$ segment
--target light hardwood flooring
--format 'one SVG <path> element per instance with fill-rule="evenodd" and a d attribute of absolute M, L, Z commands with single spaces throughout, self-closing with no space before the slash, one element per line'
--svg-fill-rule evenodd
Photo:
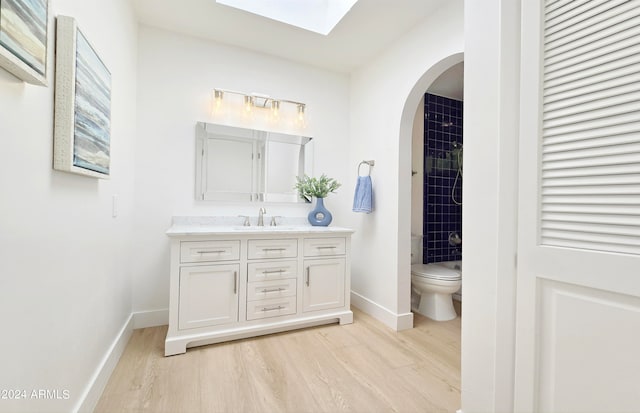
<path fill-rule="evenodd" d="M 394 331 L 362 312 L 354 310 L 354 324 L 342 326 L 335 324 L 188 349 L 186 354 L 163 357 L 166 326 L 135 330 L 95 409 L 95 413 L 133 412 L 168 413 L 249 412 L 422 412 L 455 412 L 460 406 L 460 318 L 447 322 L 436 322 L 415 314 L 415 328 L 400 332 Z"/>

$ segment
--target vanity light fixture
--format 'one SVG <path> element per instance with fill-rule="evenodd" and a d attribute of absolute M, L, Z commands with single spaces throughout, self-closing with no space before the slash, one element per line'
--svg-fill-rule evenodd
<path fill-rule="evenodd" d="M 266 109 L 270 109 L 273 118 L 278 119 L 280 115 L 282 105 L 287 104 L 296 105 L 297 122 L 304 123 L 306 104 L 299 102 L 283 99 L 272 98 L 271 96 L 254 93 L 247 93 L 222 89 L 214 89 L 214 107 L 217 111 L 221 108 L 225 95 L 237 95 L 242 96 L 244 112 L 250 113 L 254 107 Z"/>

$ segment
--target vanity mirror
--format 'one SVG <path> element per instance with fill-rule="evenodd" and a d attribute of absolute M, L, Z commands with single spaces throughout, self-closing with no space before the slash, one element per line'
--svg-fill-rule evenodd
<path fill-rule="evenodd" d="M 294 188 L 297 176 L 312 175 L 313 155 L 312 138 L 301 136 L 199 122 L 196 126 L 196 200 L 280 202 L 302 202 Z"/>

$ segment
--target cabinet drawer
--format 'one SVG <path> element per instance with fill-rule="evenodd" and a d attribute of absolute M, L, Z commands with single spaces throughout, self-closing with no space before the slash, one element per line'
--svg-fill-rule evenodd
<path fill-rule="evenodd" d="M 251 301 L 275 298 L 295 296 L 297 292 L 296 289 L 296 279 L 286 279 L 282 280 L 257 282 L 249 282 L 247 288 L 247 300 Z"/>
<path fill-rule="evenodd" d="M 297 239 L 282 239 L 280 240 L 248 240 L 248 259 L 280 258 L 293 258 L 297 257 Z"/>
<path fill-rule="evenodd" d="M 240 254 L 240 241 L 184 241 L 180 243 L 180 249 L 181 263 L 204 262 L 228 261 L 235 260 L 239 260 Z"/>
<path fill-rule="evenodd" d="M 307 257 L 323 256 L 340 255 L 344 255 L 346 251 L 346 243 L 345 238 L 308 238 L 304 240 L 304 256 Z"/>
<path fill-rule="evenodd" d="M 287 297 L 261 300 L 257 301 L 249 301 L 247 304 L 247 320 L 252 320 L 287 315 L 296 313 L 296 296 Z"/>
<path fill-rule="evenodd" d="M 278 261 L 256 262 L 248 263 L 248 281 L 251 282 L 292 278 L 297 278 L 297 261 L 293 260 L 289 261 Z"/>

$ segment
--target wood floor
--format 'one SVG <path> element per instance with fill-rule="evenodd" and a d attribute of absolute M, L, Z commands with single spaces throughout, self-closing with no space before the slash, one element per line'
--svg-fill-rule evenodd
<path fill-rule="evenodd" d="M 460 318 L 447 322 L 437 322 L 415 315 L 415 329 L 396 332 L 364 313 L 354 310 L 354 324 L 340 326 L 336 324 L 189 349 L 186 354 L 169 357 L 162 356 L 167 326 L 142 329 L 135 331 L 94 412 L 99 413 L 128 412 L 177 413 L 242 412 L 367 412 L 455 412 L 460 406 Z"/>

